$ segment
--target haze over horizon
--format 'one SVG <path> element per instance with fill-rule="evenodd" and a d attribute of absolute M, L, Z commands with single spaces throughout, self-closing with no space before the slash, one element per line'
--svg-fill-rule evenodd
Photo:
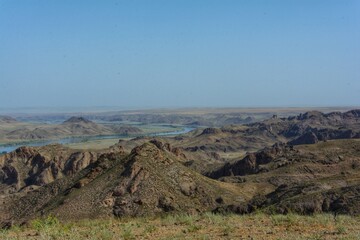
<path fill-rule="evenodd" d="M 229 0 L 221 1 L 90 1 L 0 0 L 0 109 L 45 107 L 84 108 L 97 106 L 131 108 L 192 107 L 255 107 L 358 106 L 360 89 L 360 2 L 355 0 L 345 1 L 233 1 Z"/>

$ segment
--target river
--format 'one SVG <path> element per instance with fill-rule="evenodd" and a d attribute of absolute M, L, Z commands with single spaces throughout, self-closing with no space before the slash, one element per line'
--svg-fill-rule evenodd
<path fill-rule="evenodd" d="M 1 144 L 0 147 L 0 154 L 7 153 L 13 151 L 18 148 L 22 146 L 43 146 L 45 145 L 57 143 L 62 144 L 69 144 L 76 143 L 85 142 L 104 139 L 117 139 L 133 137 L 150 136 L 172 136 L 187 133 L 197 128 L 193 127 L 184 126 L 181 130 L 165 132 L 154 133 L 134 135 L 100 135 L 94 136 L 74 137 L 70 137 L 58 139 L 50 140 L 45 140 L 24 142 L 8 144 Z"/>

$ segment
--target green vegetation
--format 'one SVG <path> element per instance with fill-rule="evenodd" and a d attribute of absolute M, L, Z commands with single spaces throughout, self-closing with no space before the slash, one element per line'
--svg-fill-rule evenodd
<path fill-rule="evenodd" d="M 2 230 L 0 233 L 0 239 L 110 239 L 123 239 L 127 240 L 132 239 L 240 239 L 244 238 L 261 239 L 359 239 L 360 233 L 359 217 L 345 216 L 336 216 L 329 214 L 322 214 L 310 216 L 303 216 L 294 214 L 282 215 L 268 215 L 261 213 L 246 215 L 219 215 L 210 213 L 206 213 L 201 215 L 189 215 L 185 214 L 173 215 L 169 215 L 159 218 L 136 218 L 84 220 L 77 222 L 72 222 L 62 223 L 53 216 L 49 216 L 43 219 L 36 219 L 26 226 L 21 227 L 15 226 L 8 230 Z"/>

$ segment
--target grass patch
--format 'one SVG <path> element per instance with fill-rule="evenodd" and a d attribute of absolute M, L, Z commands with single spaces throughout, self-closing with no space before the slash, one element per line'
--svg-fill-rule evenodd
<path fill-rule="evenodd" d="M 52 215 L 41 219 L 37 219 L 31 222 L 28 227 L 13 227 L 8 230 L 4 230 L 0 231 L 0 239 L 99 239 L 103 239 L 107 240 L 114 239 L 220 239 L 239 239 L 249 236 L 256 239 L 359 239 L 360 233 L 359 217 L 343 216 L 339 216 L 335 217 L 330 214 L 319 214 L 311 216 L 303 216 L 294 214 L 282 215 L 268 215 L 263 213 L 259 213 L 247 215 L 225 215 L 209 213 L 205 213 L 200 215 L 190 215 L 186 214 L 170 215 L 157 218 L 134 218 L 85 220 L 74 222 L 62 223 Z"/>

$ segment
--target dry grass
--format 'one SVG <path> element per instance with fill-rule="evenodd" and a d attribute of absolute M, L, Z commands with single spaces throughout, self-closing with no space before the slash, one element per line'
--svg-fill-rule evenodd
<path fill-rule="evenodd" d="M 334 217 L 332 214 L 324 214 L 311 216 L 287 215 L 267 215 L 260 213 L 242 216 L 236 215 L 216 215 L 209 213 L 205 214 L 193 216 L 187 215 L 171 215 L 160 218 L 146 218 L 91 220 L 84 220 L 77 222 L 61 223 L 52 217 L 33 221 L 28 227 L 14 227 L 9 230 L 3 230 L 0 234 L 0 239 L 239 239 L 353 239 L 360 239 L 360 230 L 359 217 L 341 216 Z"/>
<path fill-rule="evenodd" d="M 115 138 L 113 139 L 108 139 L 92 140 L 84 142 L 67 144 L 64 146 L 66 146 L 73 149 L 88 150 L 99 150 L 109 148 L 109 147 L 114 145 L 114 144 L 118 143 L 119 139 L 120 138 Z"/>

